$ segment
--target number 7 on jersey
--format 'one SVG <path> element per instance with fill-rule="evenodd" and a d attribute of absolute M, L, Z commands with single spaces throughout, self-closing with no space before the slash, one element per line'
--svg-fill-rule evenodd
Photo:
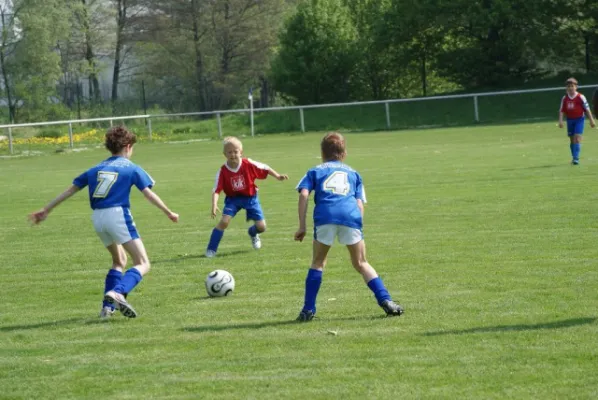
<path fill-rule="evenodd" d="M 105 198 L 113 185 L 116 181 L 118 177 L 118 173 L 114 172 L 98 171 L 97 176 L 98 181 L 98 185 L 95 190 L 93 194 L 93 198 Z"/>

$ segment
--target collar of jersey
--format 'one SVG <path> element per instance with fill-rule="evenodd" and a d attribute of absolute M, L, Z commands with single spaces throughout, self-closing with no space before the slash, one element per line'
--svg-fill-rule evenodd
<path fill-rule="evenodd" d="M 573 99 L 580 93 L 576 92 L 577 93 L 573 96 L 570 96 L 568 92 L 567 94 L 568 98 L 572 100 Z"/>
<path fill-rule="evenodd" d="M 233 168 L 229 167 L 227 162 L 225 162 L 224 166 L 230 171 L 234 173 L 237 173 L 240 169 L 242 165 L 242 159 L 241 161 L 237 167 L 236 169 L 231 169 Z"/>

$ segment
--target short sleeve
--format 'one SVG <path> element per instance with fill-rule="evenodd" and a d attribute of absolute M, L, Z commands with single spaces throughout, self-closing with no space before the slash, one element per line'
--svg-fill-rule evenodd
<path fill-rule="evenodd" d="M 580 94 L 580 98 L 582 105 L 582 106 L 585 111 L 589 110 L 589 105 L 587 100 L 585 96 Z"/>
<path fill-rule="evenodd" d="M 365 192 L 365 190 L 361 176 L 357 173 L 356 175 L 355 195 L 356 199 L 361 199 L 363 203 L 367 203 Z"/>
<path fill-rule="evenodd" d="M 221 172 L 221 168 L 217 173 L 215 179 L 213 190 L 213 193 L 217 193 L 219 194 L 223 189 L 223 181 Z"/>
<path fill-rule="evenodd" d="M 250 162 L 248 164 L 250 167 L 251 173 L 255 178 L 256 179 L 266 179 L 268 176 L 270 169 L 271 168 L 267 165 L 250 159 L 246 159 Z"/>
<path fill-rule="evenodd" d="M 73 181 L 73 185 L 74 185 L 81 189 L 86 187 L 89 183 L 88 176 L 88 171 L 87 171 L 82 174 L 76 177 Z"/>
<path fill-rule="evenodd" d="M 133 177 L 133 183 L 141 192 L 146 188 L 152 188 L 155 184 L 155 182 L 147 172 L 140 167 L 136 165 Z"/>
<path fill-rule="evenodd" d="M 315 187 L 312 170 L 311 172 L 311 170 L 305 174 L 296 187 L 296 190 L 300 192 L 301 190 L 306 189 L 310 192 L 314 190 L 314 185 Z"/>

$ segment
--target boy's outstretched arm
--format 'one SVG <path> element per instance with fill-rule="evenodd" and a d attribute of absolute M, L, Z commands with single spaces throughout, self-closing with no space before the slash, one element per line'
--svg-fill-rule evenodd
<path fill-rule="evenodd" d="M 212 219 L 216 217 L 217 213 L 220 211 L 218 207 L 218 205 L 219 193 L 215 192 L 213 192 L 212 195 L 212 204 L 211 217 Z"/>
<path fill-rule="evenodd" d="M 586 115 L 590 121 L 590 126 L 593 128 L 597 127 L 596 126 L 595 121 L 592 114 L 590 109 L 588 109 L 585 111 Z"/>
<path fill-rule="evenodd" d="M 80 190 L 79 186 L 73 185 L 71 186 L 45 206 L 44 208 L 29 215 L 29 218 L 33 224 L 38 224 L 46 219 L 49 214 L 52 210 L 54 208 Z"/>
<path fill-rule="evenodd" d="M 156 206 L 166 214 L 170 220 L 174 222 L 178 222 L 179 215 L 171 211 L 165 204 L 157 194 L 152 191 L 148 186 L 142 192 L 146 199 L 151 203 Z"/>
<path fill-rule="evenodd" d="M 298 206 L 299 228 L 295 234 L 294 237 L 296 241 L 303 241 L 306 234 L 306 218 L 308 203 L 309 195 L 309 191 L 306 189 L 302 189 L 299 195 Z"/>
<path fill-rule="evenodd" d="M 286 180 L 288 179 L 288 175 L 284 174 L 282 175 L 280 174 L 276 171 L 271 168 L 268 171 L 268 175 L 272 176 L 278 180 L 281 181 Z"/>

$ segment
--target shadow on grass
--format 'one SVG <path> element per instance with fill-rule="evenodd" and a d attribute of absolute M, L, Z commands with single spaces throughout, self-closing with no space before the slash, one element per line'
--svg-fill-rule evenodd
<path fill-rule="evenodd" d="M 78 323 L 83 323 L 89 320 L 86 318 L 71 318 L 63 320 L 55 321 L 51 321 L 32 324 L 26 325 L 24 324 L 20 325 L 4 326 L 0 327 L 0 332 L 10 332 L 22 330 L 27 330 L 40 329 L 52 327 L 58 327 Z"/>
<path fill-rule="evenodd" d="M 175 257 L 175 258 L 152 261 L 152 264 L 156 264 L 171 263 L 176 262 L 193 259 L 206 259 L 205 254 L 186 254 Z M 226 252 L 219 252 L 216 257 L 219 258 L 223 258 L 251 252 L 248 248 L 243 250 L 235 250 Z"/>
<path fill-rule="evenodd" d="M 529 169 L 546 169 L 560 167 L 567 166 L 567 164 L 563 163 L 559 164 L 547 165 L 542 165 L 528 166 L 517 168 L 507 168 L 501 169 L 504 171 L 513 171 Z"/>
<path fill-rule="evenodd" d="M 576 318 L 546 323 L 532 324 L 500 325 L 498 326 L 482 327 L 459 330 L 453 330 L 429 332 L 421 334 L 424 336 L 459 335 L 466 334 L 485 333 L 504 332 L 517 331 L 515 332 L 532 330 L 555 329 L 566 328 L 593 323 L 598 319 L 594 317 L 589 318 Z"/>
<path fill-rule="evenodd" d="M 308 323 L 304 323 L 294 320 L 296 319 L 288 320 L 267 321 L 259 322 L 243 323 L 223 325 L 209 325 L 193 327 L 187 327 L 181 328 L 181 331 L 202 333 L 203 332 L 213 332 L 231 330 L 248 329 L 252 330 L 273 327 L 291 325 L 301 325 L 299 326 L 317 324 L 325 322 L 346 321 L 354 321 L 373 320 L 390 319 L 383 315 L 377 315 L 375 316 L 345 317 L 346 318 L 329 318 L 321 319 L 317 318 Z M 394 320 L 398 320 L 398 318 L 391 318 Z"/>

